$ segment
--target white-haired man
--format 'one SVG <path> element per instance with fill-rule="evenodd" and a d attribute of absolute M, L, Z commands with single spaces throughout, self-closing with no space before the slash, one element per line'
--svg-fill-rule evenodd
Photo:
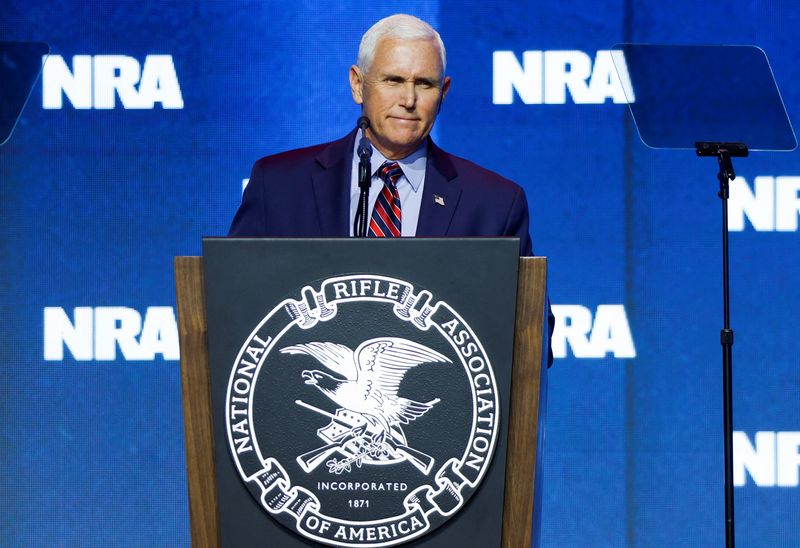
<path fill-rule="evenodd" d="M 445 75 L 446 51 L 439 34 L 429 25 L 416 17 L 399 14 L 378 21 L 364 34 L 359 48 L 357 64 L 350 68 L 349 77 L 352 96 L 370 122 L 366 134 L 373 146 L 372 164 L 373 170 L 369 202 L 369 235 L 378 237 L 407 236 L 445 237 L 504 236 L 520 238 L 520 255 L 531 255 L 527 201 L 523 190 L 516 184 L 475 164 L 442 151 L 428 136 L 450 88 L 450 78 Z M 338 141 L 261 158 L 254 166 L 240 207 L 232 223 L 229 235 L 241 237 L 346 237 L 352 233 L 359 195 L 357 146 L 361 130 L 355 130 Z"/>
<path fill-rule="evenodd" d="M 419 148 L 431 131 L 440 107 L 450 87 L 450 78 L 445 76 L 446 58 L 444 46 L 437 32 L 424 22 L 410 16 L 397 15 L 380 21 L 365 34 L 359 48 L 358 63 L 350 68 L 350 84 L 352 95 L 356 103 L 362 105 L 362 114 L 370 120 L 371 125 L 366 133 L 386 159 L 397 160 L 407 157 Z"/>

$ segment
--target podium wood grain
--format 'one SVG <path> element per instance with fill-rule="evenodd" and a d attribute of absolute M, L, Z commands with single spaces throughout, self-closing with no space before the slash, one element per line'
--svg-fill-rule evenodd
<path fill-rule="evenodd" d="M 219 545 L 217 505 L 217 493 L 214 466 L 214 442 L 211 403 L 205 301 L 202 262 L 202 257 L 175 257 L 175 273 L 178 319 L 187 475 L 192 545 L 196 547 L 215 547 Z"/>
<path fill-rule="evenodd" d="M 519 268 L 510 408 L 508 429 L 509 435 L 507 453 L 502 542 L 504 548 L 530 547 L 532 538 L 532 519 L 534 507 L 534 498 L 541 499 L 534 491 L 537 458 L 541 460 L 541 455 L 537 455 L 538 447 L 540 420 L 540 392 L 542 388 L 542 361 L 543 355 L 542 334 L 545 327 L 545 297 L 547 263 L 545 258 L 520 258 Z M 539 534 L 537 530 L 536 534 L 537 544 Z"/>
<path fill-rule="evenodd" d="M 545 401 L 540 395 L 543 377 L 542 364 L 546 276 L 546 258 L 521 258 L 519 268 L 511 395 L 503 523 L 501 545 L 505 548 L 526 548 L 531 546 L 534 501 L 541 498 L 534 481 L 537 460 L 540 420 L 540 403 Z M 175 271 L 181 363 L 181 371 L 191 538 L 193 547 L 219 547 L 216 481 L 214 473 L 214 443 L 211 404 L 205 303 L 201 257 L 175 257 Z"/>

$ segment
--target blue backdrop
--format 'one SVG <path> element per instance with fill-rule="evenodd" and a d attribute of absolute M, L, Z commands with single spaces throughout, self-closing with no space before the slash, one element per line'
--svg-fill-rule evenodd
<path fill-rule="evenodd" d="M 131 546 L 188 544 L 188 516 L 172 270 L 172 256 L 199 254 L 202 235 L 225 235 L 253 161 L 267 154 L 338 138 L 351 129 L 358 115 L 346 82 L 362 34 L 374 21 L 395 12 L 410 12 L 434 24 L 445 41 L 453 87 L 432 135 L 440 146 L 520 182 L 528 193 L 535 253 L 549 257 L 551 295 L 558 320 L 548 405 L 541 540 L 544 546 L 720 546 L 723 542 L 720 247 L 716 163 L 687 152 L 650 150 L 640 142 L 625 105 L 614 99 L 602 52 L 621 41 L 679 44 L 757 44 L 767 51 L 790 117 L 800 114 L 800 44 L 792 38 L 800 23 L 800 9 L 794 1 L 707 3 L 645 0 L 538 2 L 312 2 L 38 2 L 6 0 L 0 8 L 0 40 L 46 40 L 53 50 L 13 136 L 0 152 L 0 545 Z M 796 153 L 761 153 L 738 162 L 731 207 L 732 284 L 737 536 L 742 546 L 800 546 L 800 350 L 795 317 L 800 305 L 800 249 L 798 237 L 800 158 Z M 567 87 L 565 71 L 593 71 Z M 534 69 L 540 51 L 544 70 Z"/>

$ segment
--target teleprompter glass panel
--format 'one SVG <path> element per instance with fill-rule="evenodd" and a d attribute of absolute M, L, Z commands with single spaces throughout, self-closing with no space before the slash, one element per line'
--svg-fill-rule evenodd
<path fill-rule="evenodd" d="M 614 46 L 612 56 L 641 139 L 650 148 L 695 149 L 695 142 L 743 142 L 751 150 L 791 151 L 796 148 L 797 142 L 765 52 L 756 46 L 697 46 L 636 44 L 627 43 Z"/>
<path fill-rule="evenodd" d="M 44 56 L 48 55 L 50 49 L 47 44 L 39 42 L 10 42 L 0 41 L 0 146 L 8 141 L 25 105 L 35 83 L 42 69 Z"/>

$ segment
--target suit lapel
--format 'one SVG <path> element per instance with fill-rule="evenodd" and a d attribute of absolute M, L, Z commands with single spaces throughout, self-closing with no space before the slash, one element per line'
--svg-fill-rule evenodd
<path fill-rule="evenodd" d="M 352 165 L 352 153 L 355 136 L 355 130 L 342 139 L 332 142 L 315 158 L 321 169 L 312 174 L 312 183 L 321 235 L 325 237 L 349 237 L 350 197 L 350 181 Z"/>
<path fill-rule="evenodd" d="M 441 237 L 447 235 L 451 222 L 461 194 L 461 190 L 454 180 L 458 176 L 455 168 L 447 155 L 429 139 L 428 154 L 422 200 L 417 230 L 417 236 L 430 237 Z"/>

